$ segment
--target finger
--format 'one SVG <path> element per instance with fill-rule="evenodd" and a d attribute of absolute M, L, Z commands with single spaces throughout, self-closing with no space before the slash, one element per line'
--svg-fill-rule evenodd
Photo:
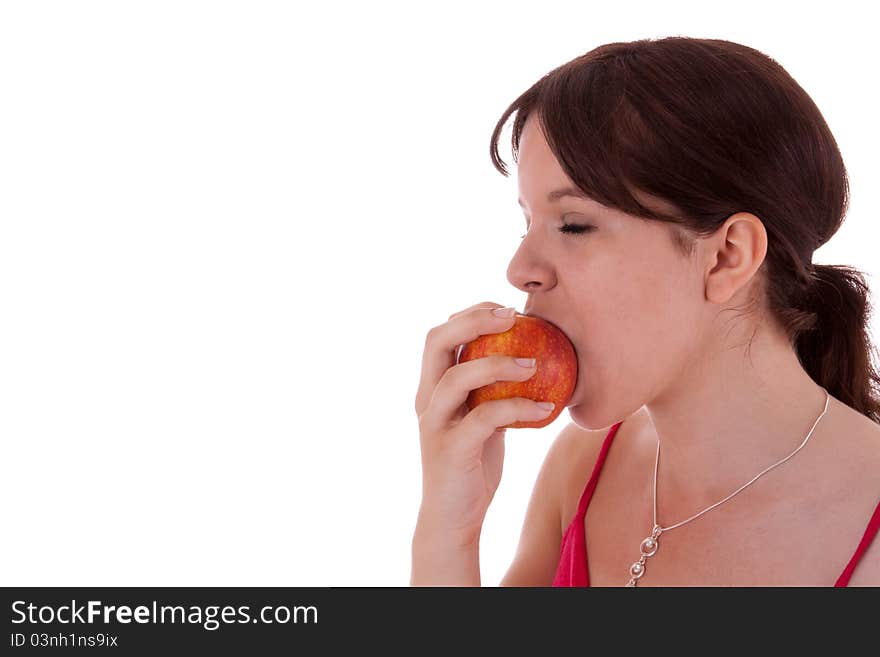
<path fill-rule="evenodd" d="M 494 302 L 487 302 L 489 301 L 476 304 L 465 309 L 454 313 L 449 316 L 447 321 L 452 319 L 465 313 L 478 308 L 499 308 L 504 307 L 501 305 Z"/>
<path fill-rule="evenodd" d="M 515 358 L 503 355 L 490 355 L 456 365 L 446 370 L 435 388 L 428 411 L 429 415 L 425 420 L 426 425 L 431 431 L 447 426 L 466 399 L 471 390 L 499 381 L 525 381 L 536 373 L 536 365 L 520 365 Z"/>
<path fill-rule="evenodd" d="M 433 390 L 422 390 L 421 382 L 424 378 L 425 361 L 423 352 L 422 374 L 421 372 L 419 389 L 417 390 L 415 406 L 416 413 L 420 415 L 429 402 Z M 486 301 L 475 304 L 463 310 L 449 315 L 448 321 L 465 313 L 477 308 L 489 308 L 502 307 L 501 304 Z M 453 351 L 449 360 L 450 366 L 456 362 L 460 345 L 456 345 L 453 349 Z M 426 348 L 428 339 L 426 335 Z M 430 330 L 428 335 L 430 337 Z"/>
<path fill-rule="evenodd" d="M 503 305 L 492 302 L 482 302 L 462 311 L 460 311 L 449 316 L 450 320 L 472 310 L 480 308 L 487 308 L 492 309 L 505 307 Z M 453 349 L 453 355 L 452 362 L 453 364 L 457 362 L 463 344 L 458 344 Z"/>
<path fill-rule="evenodd" d="M 521 397 L 486 401 L 469 412 L 461 422 L 451 431 L 451 441 L 461 441 L 466 448 L 476 448 L 480 446 L 498 429 L 518 421 L 538 421 L 544 419 L 551 413 L 553 409 L 547 410 L 541 408 L 536 401 Z"/>
<path fill-rule="evenodd" d="M 505 307 L 494 302 L 481 302 L 461 311 L 454 313 L 448 317 L 448 321 L 460 316 L 463 314 L 478 308 L 487 308 L 492 309 Z M 459 344 L 454 347 L 453 350 L 452 362 L 453 364 L 457 362 L 463 344 Z"/>
<path fill-rule="evenodd" d="M 498 317 L 492 313 L 492 308 L 477 307 L 463 312 L 445 323 L 432 328 L 427 334 L 423 354 L 421 374 L 416 399 L 416 411 L 418 415 L 422 414 L 430 401 L 435 387 L 445 371 L 455 364 L 456 349 L 461 344 L 472 341 L 483 334 L 500 333 L 508 330 L 515 324 L 515 317 Z"/>

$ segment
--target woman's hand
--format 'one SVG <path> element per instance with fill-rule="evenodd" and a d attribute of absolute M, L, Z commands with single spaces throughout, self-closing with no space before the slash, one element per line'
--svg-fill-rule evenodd
<path fill-rule="evenodd" d="M 455 365 L 458 347 L 483 335 L 507 331 L 515 324 L 514 313 L 509 317 L 498 316 L 492 312 L 503 307 L 486 301 L 452 315 L 447 322 L 429 330 L 425 344 L 420 382 L 415 404 L 419 421 L 423 479 L 422 498 L 417 531 L 441 539 L 451 547 L 472 545 L 478 540 L 486 513 L 501 479 L 504 454 L 504 430 L 499 428 L 519 420 L 533 421 L 545 418 L 552 411 L 542 409 L 535 401 L 522 397 L 488 401 L 468 412 L 465 402 L 470 390 L 498 381 L 524 381 L 534 375 L 537 367 L 520 365 L 513 357 L 494 355 Z"/>

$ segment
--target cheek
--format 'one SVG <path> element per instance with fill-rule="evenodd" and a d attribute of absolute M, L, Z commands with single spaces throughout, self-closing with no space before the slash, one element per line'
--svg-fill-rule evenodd
<path fill-rule="evenodd" d="M 571 409 L 572 421 L 586 428 L 605 427 L 636 411 L 678 370 L 694 347 L 694 334 L 698 331 L 699 293 L 694 282 L 684 280 L 680 269 L 663 268 L 647 261 L 639 263 L 634 258 L 606 264 L 602 271 L 592 271 L 582 278 L 583 288 L 578 294 L 578 330 L 579 372 L 578 399 Z"/>
<path fill-rule="evenodd" d="M 659 266 L 655 268 L 648 267 L 639 270 L 627 280 L 621 281 L 618 296 L 620 303 L 620 319 L 619 334 L 632 352 L 644 355 L 652 354 L 656 357 L 671 351 L 677 351 L 682 342 L 689 339 L 690 331 L 694 329 L 698 310 L 698 301 L 688 283 L 678 270 L 670 272 Z"/>
<path fill-rule="evenodd" d="M 591 290 L 581 293 L 580 335 L 587 351 L 584 360 L 590 359 L 607 384 L 627 382 L 627 386 L 650 385 L 650 381 L 662 376 L 679 361 L 697 329 L 698 303 L 678 273 L 663 275 L 658 268 L 628 264 L 611 270 L 596 280 Z"/>

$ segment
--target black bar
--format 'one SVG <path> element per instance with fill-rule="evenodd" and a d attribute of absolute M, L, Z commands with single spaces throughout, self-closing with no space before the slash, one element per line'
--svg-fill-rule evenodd
<path fill-rule="evenodd" d="M 523 588 L 211 587 L 189 588 L 129 587 L 1 588 L 5 629 L 0 654 L 11 655 L 51 651 L 56 654 L 201 654 L 217 651 L 239 654 L 362 654 L 401 648 L 408 654 L 434 653 L 441 649 L 464 655 L 481 645 L 496 651 L 509 644 L 519 655 L 527 644 L 534 644 L 542 655 L 562 651 L 575 640 L 589 653 L 590 642 L 651 645 L 650 638 L 668 645 L 691 642 L 707 631 L 729 647 L 752 637 L 788 633 L 786 647 L 795 639 L 837 627 L 843 638 L 853 638 L 853 630 L 873 630 L 880 596 L 877 589 L 744 588 L 728 589 L 695 588 L 581 589 Z"/>

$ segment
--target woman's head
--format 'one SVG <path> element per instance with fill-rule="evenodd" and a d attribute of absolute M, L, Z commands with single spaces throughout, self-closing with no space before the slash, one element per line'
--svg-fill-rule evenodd
<path fill-rule="evenodd" d="M 866 326 L 870 311 L 864 279 L 857 270 L 812 264 L 812 253 L 838 230 L 847 209 L 848 186 L 845 168 L 834 138 L 814 102 L 777 62 L 756 50 L 728 41 L 674 37 L 665 39 L 606 44 L 551 71 L 509 105 L 493 131 L 490 154 L 500 173 L 509 175 L 498 155 L 498 137 L 511 114 L 516 111 L 512 139 L 523 209 L 532 223 L 507 272 L 511 282 L 530 294 L 536 312 L 543 312 L 579 337 L 580 361 L 596 365 L 602 377 L 602 363 L 629 363 L 656 386 L 720 346 L 719 335 L 750 347 L 754 338 L 788 344 L 812 379 L 845 403 L 880 422 L 880 408 L 875 387 L 879 383 Z M 570 186 L 587 198 L 547 199 L 548 192 Z M 593 226 L 580 233 L 562 225 Z"/>

